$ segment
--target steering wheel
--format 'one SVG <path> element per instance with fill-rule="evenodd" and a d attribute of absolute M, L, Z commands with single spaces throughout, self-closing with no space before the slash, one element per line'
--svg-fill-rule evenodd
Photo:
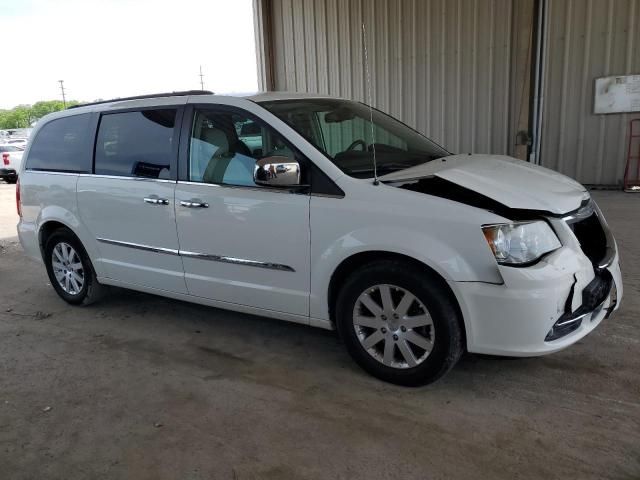
<path fill-rule="evenodd" d="M 349 151 L 354 150 L 359 144 L 362 148 L 362 152 L 367 150 L 367 145 L 365 141 L 361 139 L 356 140 L 350 144 L 346 151 Z"/>

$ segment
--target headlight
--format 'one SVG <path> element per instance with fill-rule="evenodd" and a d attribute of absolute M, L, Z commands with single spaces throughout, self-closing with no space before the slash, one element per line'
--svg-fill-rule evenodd
<path fill-rule="evenodd" d="M 535 261 L 545 254 L 561 247 L 559 240 L 548 224 L 543 221 L 535 221 L 531 222 L 519 222 L 507 224 L 486 225 L 482 227 L 484 235 L 496 259 L 499 264 L 512 265 L 525 264 Z"/>

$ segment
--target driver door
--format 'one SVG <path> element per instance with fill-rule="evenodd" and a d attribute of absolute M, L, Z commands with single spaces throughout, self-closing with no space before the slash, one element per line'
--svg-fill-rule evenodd
<path fill-rule="evenodd" d="M 187 287 L 190 294 L 218 301 L 308 317 L 309 299 L 309 262 L 310 246 L 309 223 L 309 193 L 259 186 L 252 181 L 256 160 L 270 156 L 286 156 L 294 159 L 298 155 L 281 136 L 270 127 L 248 113 L 232 107 L 211 105 L 193 108 L 186 122 L 186 147 L 182 148 L 180 161 L 186 163 L 176 189 L 176 222 Z"/>

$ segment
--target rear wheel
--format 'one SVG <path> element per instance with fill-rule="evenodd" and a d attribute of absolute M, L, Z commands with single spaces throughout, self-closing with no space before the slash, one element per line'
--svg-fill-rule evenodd
<path fill-rule="evenodd" d="M 450 293 L 435 276 L 408 263 L 396 261 L 382 261 L 367 265 L 354 273 L 347 279 L 337 299 L 336 317 L 338 329 L 350 354 L 361 367 L 373 375 L 388 382 L 409 386 L 417 386 L 433 382 L 450 370 L 459 359 L 463 351 L 463 343 L 458 310 Z"/>
<path fill-rule="evenodd" d="M 15 177 L 9 177 L 5 178 L 5 181 L 9 184 L 15 184 L 17 181 L 17 176 Z"/>
<path fill-rule="evenodd" d="M 60 297 L 69 303 L 87 305 L 100 298 L 104 292 L 104 287 L 97 282 L 95 272 L 88 256 L 79 240 L 68 229 L 59 229 L 49 236 L 46 242 L 44 252 L 44 259 L 48 275 L 52 285 Z"/>

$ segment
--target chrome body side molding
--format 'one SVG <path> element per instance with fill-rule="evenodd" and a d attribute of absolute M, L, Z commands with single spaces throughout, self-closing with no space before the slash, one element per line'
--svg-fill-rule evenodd
<path fill-rule="evenodd" d="M 296 272 L 292 267 L 282 264 L 267 262 L 262 262 L 253 260 L 224 256 L 194 252 L 184 251 L 180 251 L 180 255 L 186 257 L 195 258 L 223 263 L 227 263 L 270 269 L 283 271 Z"/>
<path fill-rule="evenodd" d="M 157 253 L 162 253 L 172 255 L 178 255 L 180 254 L 179 250 L 170 249 L 166 248 L 150 246 L 129 242 L 114 240 L 102 238 L 97 238 L 98 241 L 102 243 L 119 246 L 122 246 L 135 249 Z"/>
<path fill-rule="evenodd" d="M 150 252 L 181 256 L 211 261 L 241 265 L 282 271 L 295 272 L 293 268 L 287 265 L 269 262 L 263 262 L 259 261 L 226 256 L 170 249 L 166 248 L 143 245 L 130 242 L 101 238 L 96 238 L 99 242 L 107 244 L 126 247 Z"/>

